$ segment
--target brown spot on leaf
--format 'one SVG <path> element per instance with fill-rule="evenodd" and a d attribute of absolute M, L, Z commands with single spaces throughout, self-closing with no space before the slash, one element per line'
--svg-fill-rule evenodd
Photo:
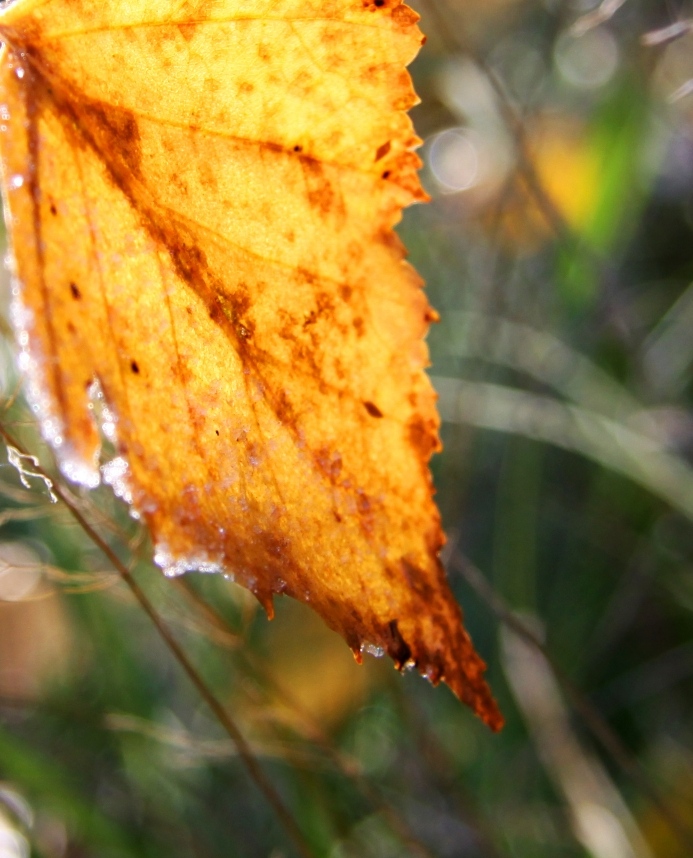
<path fill-rule="evenodd" d="M 438 440 L 435 425 L 432 421 L 427 421 L 416 414 L 409 422 L 407 427 L 409 440 L 412 445 L 418 452 L 424 462 L 427 462 L 432 454 L 438 447 Z"/>
<path fill-rule="evenodd" d="M 391 141 L 388 141 L 378 147 L 376 151 L 375 160 L 376 162 L 380 160 L 388 154 L 391 148 Z"/>
<path fill-rule="evenodd" d="M 197 29 L 197 24 L 193 22 L 188 22 L 186 23 L 181 23 L 177 24 L 177 28 L 183 37 L 186 42 L 190 42 L 193 38 Z"/>
<path fill-rule="evenodd" d="M 305 179 L 308 199 L 310 205 L 318 209 L 322 214 L 333 213 L 342 213 L 344 209 L 344 204 L 340 193 L 335 188 L 330 180 L 326 177 L 323 165 L 316 159 L 304 156 L 300 159 L 302 165 Z"/>
<path fill-rule="evenodd" d="M 279 392 L 275 398 L 275 412 L 279 420 L 286 425 L 293 424 L 296 418 L 294 408 L 290 401 L 286 392 L 283 390 Z"/>
<path fill-rule="evenodd" d="M 167 244 L 173 262 L 180 276 L 187 282 L 191 284 L 196 284 L 200 283 L 207 268 L 206 254 L 197 246 L 189 244 L 184 240 L 180 239 L 176 241 L 174 236 L 174 241 Z"/>
<path fill-rule="evenodd" d="M 363 403 L 366 410 L 372 417 L 379 418 L 383 418 L 383 413 L 374 403 L 369 401 L 366 401 Z"/>
<path fill-rule="evenodd" d="M 328 478 L 332 484 L 336 484 L 341 474 L 343 465 L 342 461 L 342 457 L 338 452 L 334 452 L 325 446 L 319 450 L 315 455 L 315 463 Z"/>

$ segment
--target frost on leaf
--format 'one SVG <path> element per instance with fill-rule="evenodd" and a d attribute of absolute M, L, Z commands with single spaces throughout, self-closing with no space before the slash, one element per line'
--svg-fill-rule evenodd
<path fill-rule="evenodd" d="M 101 477 L 131 503 L 150 528 L 166 571 L 221 570 L 252 590 L 271 615 L 273 594 L 281 592 L 310 604 L 359 656 L 362 646 L 386 651 L 400 667 L 413 664 L 434 682 L 444 680 L 495 729 L 502 723 L 437 556 L 443 540 L 427 462 L 439 445 L 434 395 L 424 371 L 428 358 L 423 339 L 433 314 L 392 230 L 404 205 L 424 198 L 417 176 L 416 137 L 405 112 L 416 100 L 406 68 L 421 44 L 416 15 L 398 0 L 17 0 L 0 12 L 3 51 L 0 136 L 6 208 L 10 215 L 25 358 L 39 393 L 65 474 L 91 484 Z M 108 407 L 117 456 L 98 470 L 100 436 L 90 392 L 96 383 Z"/>

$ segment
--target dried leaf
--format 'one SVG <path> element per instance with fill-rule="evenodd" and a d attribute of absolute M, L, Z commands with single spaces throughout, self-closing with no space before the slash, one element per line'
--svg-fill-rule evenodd
<path fill-rule="evenodd" d="M 398 0 L 18 0 L 0 13 L 0 33 L 7 46 L 2 69 L 2 161 L 16 266 L 17 323 L 31 400 L 67 477 L 89 486 L 99 482 L 97 411 L 120 456 L 101 468 L 101 476 L 144 517 L 157 545 L 157 561 L 171 575 L 195 568 L 230 573 L 272 612 L 272 594 L 285 593 L 311 605 L 359 656 L 363 647 L 383 648 L 400 667 L 413 663 L 434 682 L 443 679 L 495 729 L 502 721 L 482 677 L 484 666 L 469 641 L 437 555 L 443 540 L 427 463 L 439 444 L 433 391 L 424 373 L 428 353 L 422 339 L 433 314 L 392 230 L 404 205 L 425 198 L 417 179 L 416 139 L 405 111 L 416 101 L 405 67 L 422 43 L 416 15 Z"/>

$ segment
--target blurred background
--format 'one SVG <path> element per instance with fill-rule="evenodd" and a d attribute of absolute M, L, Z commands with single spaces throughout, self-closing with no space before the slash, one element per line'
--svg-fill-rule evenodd
<path fill-rule="evenodd" d="M 347 647 L 302 606 L 279 598 L 271 625 L 248 593 L 213 575 L 166 582 L 151 564 L 147 538 L 107 489 L 71 499 L 128 566 L 236 722 L 309 843 L 309 854 L 339 858 L 544 858 L 682 858 L 693 854 L 693 59 L 690 3 L 630 0 L 437 0 L 416 3 L 428 41 L 411 70 L 422 102 L 412 113 L 423 143 L 423 181 L 433 201 L 406 211 L 400 232 L 442 318 L 429 337 L 446 449 L 432 463 L 448 538 L 444 561 L 508 725 L 494 736 L 443 688 L 434 689 L 417 675 L 398 675 L 386 660 L 367 657 L 359 668 Z M 298 850 L 249 776 L 234 747 L 162 643 L 135 599 L 62 503 L 51 504 L 50 487 L 27 461 L 0 466 L 0 858 L 294 856 Z M 40 446 L 20 394 L 7 331 L 0 361 L 4 421 L 32 452 Z"/>

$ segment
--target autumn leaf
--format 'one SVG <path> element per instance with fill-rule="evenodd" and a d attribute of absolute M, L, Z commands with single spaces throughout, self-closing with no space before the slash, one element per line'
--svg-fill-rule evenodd
<path fill-rule="evenodd" d="M 400 668 L 413 664 L 434 682 L 443 680 L 495 729 L 502 723 L 437 556 L 443 540 L 427 465 L 438 444 L 434 393 L 424 372 L 428 357 L 423 338 L 433 314 L 392 230 L 404 205 L 424 198 L 417 177 L 416 137 L 405 112 L 416 100 L 406 68 L 421 44 L 416 15 L 398 0 L 50 0 L 18 0 L 2 10 L 2 162 L 16 268 L 14 313 L 31 402 L 68 478 L 91 487 L 104 478 L 142 516 L 156 541 L 156 560 L 169 575 L 192 569 L 224 572 L 252 591 L 271 615 L 273 594 L 285 593 L 312 606 L 360 657 L 362 649 L 385 650 Z M 118 456 L 100 467 L 99 412 L 106 436 L 115 440 Z"/>

